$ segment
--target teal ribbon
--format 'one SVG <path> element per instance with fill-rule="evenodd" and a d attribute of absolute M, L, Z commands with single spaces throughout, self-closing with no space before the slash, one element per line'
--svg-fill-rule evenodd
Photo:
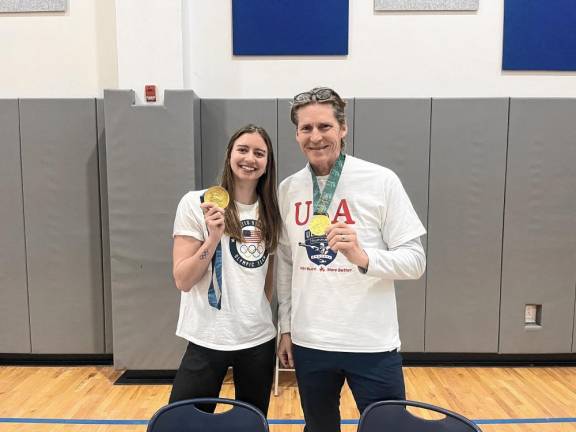
<path fill-rule="evenodd" d="M 326 214 L 332 200 L 340 178 L 346 157 L 345 153 L 341 152 L 330 172 L 328 179 L 321 194 L 317 178 L 311 166 L 309 167 L 311 172 L 313 187 L 313 198 L 314 204 L 313 206 L 314 214 Z"/>
<path fill-rule="evenodd" d="M 222 248 L 220 240 L 212 258 L 212 273 L 210 283 L 208 290 L 208 301 L 210 306 L 219 310 L 221 309 L 222 287 Z M 204 193 L 200 198 L 200 202 L 204 203 Z"/>

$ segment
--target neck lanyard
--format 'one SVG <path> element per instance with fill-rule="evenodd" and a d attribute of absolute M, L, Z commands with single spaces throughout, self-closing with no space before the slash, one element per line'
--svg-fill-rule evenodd
<path fill-rule="evenodd" d="M 346 156 L 345 153 L 341 152 L 330 172 L 327 182 L 321 194 L 317 178 L 311 166 L 309 167 L 311 172 L 313 187 L 314 214 L 326 214 L 334 195 L 344 164 Z"/>

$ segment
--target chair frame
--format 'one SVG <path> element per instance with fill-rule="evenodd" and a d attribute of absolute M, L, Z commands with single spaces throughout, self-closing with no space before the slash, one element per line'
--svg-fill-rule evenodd
<path fill-rule="evenodd" d="M 395 405 L 407 407 L 412 407 L 425 409 L 445 415 L 447 417 L 455 418 L 467 425 L 473 430 L 477 432 L 482 432 L 480 428 L 471 420 L 459 414 L 438 406 L 433 405 L 422 402 L 406 400 L 388 400 L 386 401 L 382 401 L 374 402 L 365 409 L 360 418 L 358 426 L 358 432 L 362 432 L 362 428 L 365 421 L 366 416 L 368 416 L 372 410 L 380 406 L 387 405 Z M 424 421 L 434 422 L 439 420 L 434 420 L 424 419 L 409 413 L 411 415 Z"/>
<path fill-rule="evenodd" d="M 259 409 L 252 405 L 242 401 L 223 398 L 195 398 L 174 402 L 162 407 L 153 415 L 148 424 L 147 428 L 147 432 L 150 432 L 153 428 L 158 418 L 166 412 L 182 406 L 194 405 L 194 408 L 206 415 L 223 415 L 227 412 L 212 414 L 214 413 L 206 413 L 198 409 L 195 405 L 202 404 L 224 404 L 232 406 L 232 410 L 238 407 L 240 407 L 248 410 L 259 416 L 262 422 L 263 430 L 269 431 L 269 425 L 267 420 L 263 413 Z"/>

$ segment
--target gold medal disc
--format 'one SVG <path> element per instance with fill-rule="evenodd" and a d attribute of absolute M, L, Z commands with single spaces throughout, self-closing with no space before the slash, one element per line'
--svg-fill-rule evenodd
<path fill-rule="evenodd" d="M 228 206 L 229 202 L 229 195 L 227 191 L 223 188 L 219 186 L 213 186 L 208 189 L 205 193 L 204 198 L 204 202 L 212 203 L 216 204 L 220 208 L 224 209 Z"/>
<path fill-rule="evenodd" d="M 330 220 L 327 215 L 314 215 L 310 221 L 309 228 L 312 234 L 316 236 L 320 236 L 325 235 L 327 229 L 331 224 Z"/>

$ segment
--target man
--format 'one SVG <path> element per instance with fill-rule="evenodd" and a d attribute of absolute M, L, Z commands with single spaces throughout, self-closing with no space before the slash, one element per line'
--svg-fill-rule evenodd
<path fill-rule="evenodd" d="M 398 279 L 417 279 L 424 273 L 425 257 L 419 238 L 425 231 L 397 176 L 391 170 L 344 154 L 346 131 L 345 102 L 330 88 L 316 88 L 294 97 L 290 118 L 296 126 L 296 139 L 309 163 L 305 168 L 283 181 L 279 189 L 280 210 L 283 221 L 283 231 L 278 254 L 277 284 L 279 303 L 279 321 L 281 338 L 277 354 L 284 367 L 295 367 L 307 432 L 336 432 L 340 430 L 339 400 L 343 382 L 348 382 L 360 413 L 374 401 L 406 398 L 402 373 L 394 283 Z"/>

